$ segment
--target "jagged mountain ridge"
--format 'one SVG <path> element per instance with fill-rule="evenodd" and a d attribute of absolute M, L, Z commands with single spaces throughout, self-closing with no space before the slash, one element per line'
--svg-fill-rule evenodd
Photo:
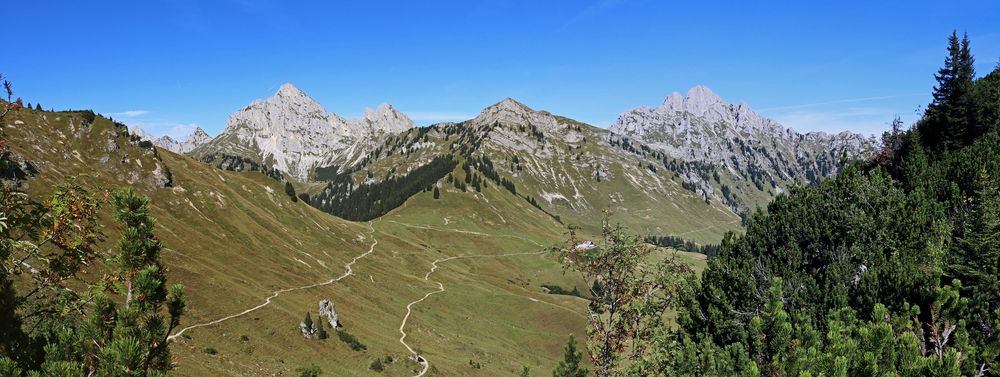
<path fill-rule="evenodd" d="M 864 156 L 871 153 L 875 140 L 847 131 L 832 135 L 820 132 L 799 133 L 770 119 L 759 116 L 744 102 L 734 105 L 726 102 L 705 86 L 695 86 L 683 97 L 675 91 L 657 108 L 641 107 L 624 112 L 610 128 L 612 132 L 641 142 L 680 160 L 710 164 L 727 168 L 732 173 L 746 176 L 749 171 L 756 177 L 764 175 L 775 184 L 783 181 L 802 180 L 814 181 L 835 173 L 842 153 L 846 152 L 851 157 Z"/>
<path fill-rule="evenodd" d="M 251 159 L 289 174 L 299 180 L 309 180 L 312 173 L 316 168 L 332 164 L 339 159 L 346 159 L 367 149 L 371 141 L 384 135 L 396 133 L 415 127 L 411 119 L 388 104 L 383 104 L 374 109 L 366 109 L 363 117 L 359 119 L 345 119 L 336 114 L 327 112 L 319 103 L 291 84 L 284 84 L 274 96 L 261 100 L 256 100 L 230 117 L 223 132 L 210 142 L 194 150 L 191 154 L 199 158 L 219 155 L 234 156 Z"/>
<path fill-rule="evenodd" d="M 533 108 L 509 98 L 487 107 L 471 120 L 415 128 L 409 118 L 387 105 L 366 112 L 362 119 L 348 120 L 327 112 L 315 100 L 288 83 L 271 98 L 256 101 L 230 117 L 226 130 L 218 137 L 189 154 L 230 170 L 260 170 L 277 177 L 276 169 L 298 180 L 313 206 L 338 215 L 363 220 L 389 210 L 426 186 L 469 190 L 450 181 L 457 176 L 470 185 L 469 176 L 491 176 L 494 184 L 511 186 L 511 193 L 556 217 L 585 221 L 597 218 L 604 208 L 618 208 L 630 213 L 633 226 L 641 227 L 660 220 L 669 223 L 668 217 L 712 218 L 703 228 L 727 222 L 773 197 L 795 182 L 817 181 L 840 171 L 842 153 L 858 157 L 870 152 L 871 140 L 848 132 L 832 135 L 820 133 L 799 134 L 753 112 L 745 103 L 731 106 L 705 87 L 694 87 L 685 98 L 675 92 L 658 108 L 641 107 L 623 114 L 611 129 L 603 129 Z M 444 170 L 449 166 L 441 157 L 455 161 L 453 173 Z M 683 223 L 681 230 L 699 227 L 699 223 Z M 238 157 L 219 162 L 218 156 Z M 666 233 L 678 229 L 649 229 Z"/>
<path fill-rule="evenodd" d="M 321 210 L 359 220 L 373 218 L 400 202 L 399 191 L 437 190 L 442 201 L 456 200 L 456 195 L 482 201 L 476 212 L 494 210 L 487 197 L 503 194 L 521 202 L 524 211 L 540 210 L 564 223 L 582 226 L 593 232 L 599 232 L 599 219 L 604 209 L 616 211 L 616 219 L 645 234 L 661 234 L 686 231 L 702 232 L 690 236 L 700 242 L 717 242 L 724 232 L 738 228 L 739 217 L 720 201 L 707 201 L 701 194 L 686 188 L 682 176 L 663 168 L 663 161 L 616 145 L 611 132 L 544 111 L 538 111 L 509 98 L 486 108 L 475 118 L 460 123 L 442 123 L 386 137 L 355 165 L 345 167 L 335 176 L 324 176 L 329 182 L 322 185 L 305 184 L 306 201 Z M 441 162 L 442 157 L 455 162 L 452 169 Z M 678 170 L 688 169 L 681 162 L 675 162 Z M 369 217 L 357 217 L 360 212 Z"/>
<path fill-rule="evenodd" d="M 150 141 L 154 145 L 161 148 L 166 149 L 174 153 L 183 154 L 190 152 L 196 148 L 214 139 L 205 132 L 202 128 L 198 127 L 190 134 L 186 136 L 180 141 L 178 141 L 168 135 L 156 137 L 148 133 L 138 126 L 130 126 L 130 132 L 138 137 L 142 140 Z"/>

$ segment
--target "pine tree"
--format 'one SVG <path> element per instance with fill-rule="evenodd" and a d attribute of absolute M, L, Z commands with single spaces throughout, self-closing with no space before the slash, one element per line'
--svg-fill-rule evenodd
<path fill-rule="evenodd" d="M 433 189 L 433 198 L 435 199 L 439 199 L 440 197 L 440 193 L 439 188 L 435 186 Z"/>
<path fill-rule="evenodd" d="M 934 77 L 937 82 L 933 94 L 933 101 L 928 107 L 925 118 L 920 125 L 923 144 L 932 150 L 937 152 L 955 149 L 964 145 L 976 135 L 976 111 L 971 93 L 975 74 L 973 57 L 970 51 L 970 43 L 966 34 L 960 41 L 956 31 L 949 38 L 948 54 L 944 65 Z"/>
<path fill-rule="evenodd" d="M 151 217 L 147 198 L 137 194 L 129 187 L 111 194 L 115 219 L 122 223 L 122 238 L 118 244 L 118 253 L 111 260 L 118 270 L 99 285 L 88 301 L 93 310 L 78 328 L 69 326 L 57 329 L 57 335 L 45 348 L 45 362 L 40 366 L 46 375 L 64 375 L 135 376 L 158 375 L 173 368 L 168 347 L 168 336 L 179 324 L 186 305 L 183 286 L 176 284 L 167 289 L 165 276 L 160 266 L 159 255 L 162 246 L 152 232 L 156 221 Z M 108 293 L 124 296 L 123 301 L 113 300 Z"/>
<path fill-rule="evenodd" d="M 564 351 L 564 358 L 553 371 L 553 377 L 585 377 L 587 374 L 587 370 L 579 364 L 582 359 L 582 355 L 576 348 L 576 342 L 575 337 L 571 335 Z"/>
<path fill-rule="evenodd" d="M 310 335 L 315 332 L 315 325 L 313 321 L 309 312 L 307 312 L 302 322 L 303 325 L 305 330 L 310 332 Z"/>
<path fill-rule="evenodd" d="M 317 322 L 316 321 L 317 326 L 316 330 L 317 338 L 323 340 L 321 339 L 326 339 L 329 337 L 325 328 L 324 322 L 321 317 L 320 319 L 322 319 Z"/>
<path fill-rule="evenodd" d="M 285 181 L 285 191 L 286 193 L 290 198 L 293 202 L 297 202 L 298 200 L 294 186 L 289 181 Z"/>

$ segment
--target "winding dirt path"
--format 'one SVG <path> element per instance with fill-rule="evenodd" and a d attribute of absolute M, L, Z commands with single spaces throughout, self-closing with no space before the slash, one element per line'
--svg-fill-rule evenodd
<path fill-rule="evenodd" d="M 168 342 L 187 331 L 195 328 L 211 326 L 235 318 L 245 315 L 265 307 L 271 303 L 273 299 L 284 293 L 312 288 L 332 284 L 354 274 L 352 266 L 359 260 L 373 253 L 375 247 L 378 243 L 378 239 L 374 236 L 375 230 L 371 221 L 368 224 L 373 241 L 368 251 L 354 257 L 351 261 L 344 265 L 346 271 L 341 276 L 313 284 L 302 286 L 282 289 L 274 291 L 263 303 L 245 310 L 241 312 L 220 318 L 211 321 L 188 326 L 167 337 Z"/>
<path fill-rule="evenodd" d="M 421 298 L 410 303 L 406 307 L 406 312 L 399 328 L 401 336 L 399 342 L 413 355 L 417 357 L 416 361 L 423 366 L 422 370 L 413 377 L 421 377 L 425 375 L 429 368 L 429 363 L 425 357 L 418 354 L 405 340 L 407 336 L 405 329 L 406 324 L 412 313 L 412 306 L 425 300 L 432 295 L 446 291 L 444 286 L 441 282 L 433 281 L 438 285 L 438 289 L 427 293 Z M 475 258 L 505 257 L 531 255 L 540 255 L 547 252 L 543 251 L 518 253 L 498 254 L 463 255 L 437 259 L 432 262 L 432 267 L 425 275 L 423 280 L 430 281 L 429 276 L 439 268 L 439 264 L 448 261 L 456 259 Z M 532 301 L 540 302 L 542 301 L 533 299 Z"/>
<path fill-rule="evenodd" d="M 413 306 L 425 300 L 430 296 L 447 291 L 440 281 L 432 281 L 438 286 L 436 290 L 428 292 L 422 297 L 406 305 L 406 312 L 400 325 L 399 330 L 401 336 L 399 341 L 415 358 L 418 363 L 422 365 L 422 369 L 413 377 L 423 377 L 429 369 L 430 365 L 426 357 L 418 354 L 406 341 L 408 335 L 405 330 L 406 325 L 412 313 Z M 543 251 L 500 254 L 484 254 L 452 256 L 435 260 L 431 263 L 431 269 L 423 276 L 423 281 L 430 281 L 429 276 L 439 268 L 441 263 L 457 259 L 478 258 L 494 258 L 544 254 L 548 251 Z M 519 239 L 540 247 L 545 247 L 533 240 L 518 236 L 491 234 L 466 230 L 437 228 L 428 226 L 408 224 L 391 220 L 387 221 L 407 227 L 444 232 L 452 232 L 491 237 L 503 237 Z M 575 312 L 571 309 L 527 296 L 522 296 L 534 302 L 552 305 L 568 311 Z"/>

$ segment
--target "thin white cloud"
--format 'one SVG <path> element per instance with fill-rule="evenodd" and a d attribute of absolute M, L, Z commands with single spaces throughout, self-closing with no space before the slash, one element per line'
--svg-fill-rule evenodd
<path fill-rule="evenodd" d="M 866 97 L 843 99 L 821 102 L 776 107 L 756 109 L 756 110 L 761 112 L 783 110 L 799 109 L 813 107 L 836 104 L 851 103 L 874 101 L 899 98 L 915 97 L 928 95 L 925 93 L 910 93 L 908 94 L 901 94 L 881 96 Z"/>
<path fill-rule="evenodd" d="M 414 121 L 461 121 L 470 119 L 475 117 L 475 115 L 464 113 L 442 112 L 409 112 L 405 113 Z"/>
<path fill-rule="evenodd" d="M 137 117 L 149 114 L 150 112 L 146 110 L 130 110 L 128 111 L 127 111 L 115 113 L 113 114 L 117 116 L 128 117 Z"/>
<path fill-rule="evenodd" d="M 821 131 L 831 133 L 843 131 L 850 131 L 870 135 L 878 135 L 887 130 L 889 124 L 897 113 L 891 109 L 881 108 L 850 108 L 841 110 L 819 111 L 798 110 L 774 113 L 769 116 L 784 126 L 802 132 Z M 910 122 L 913 120 L 902 113 L 904 122 Z"/>

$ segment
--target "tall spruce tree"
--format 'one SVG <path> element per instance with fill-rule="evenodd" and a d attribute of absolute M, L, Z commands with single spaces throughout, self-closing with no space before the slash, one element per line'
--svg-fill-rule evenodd
<path fill-rule="evenodd" d="M 938 84 L 934 87 L 933 100 L 928 107 L 925 117 L 919 125 L 924 145 L 936 153 L 955 149 L 965 145 L 980 133 L 976 120 L 976 111 L 972 96 L 973 80 L 975 75 L 974 58 L 970 51 L 970 44 L 967 34 L 960 40 L 954 31 L 948 42 L 948 52 L 944 65 L 934 77 Z"/>

